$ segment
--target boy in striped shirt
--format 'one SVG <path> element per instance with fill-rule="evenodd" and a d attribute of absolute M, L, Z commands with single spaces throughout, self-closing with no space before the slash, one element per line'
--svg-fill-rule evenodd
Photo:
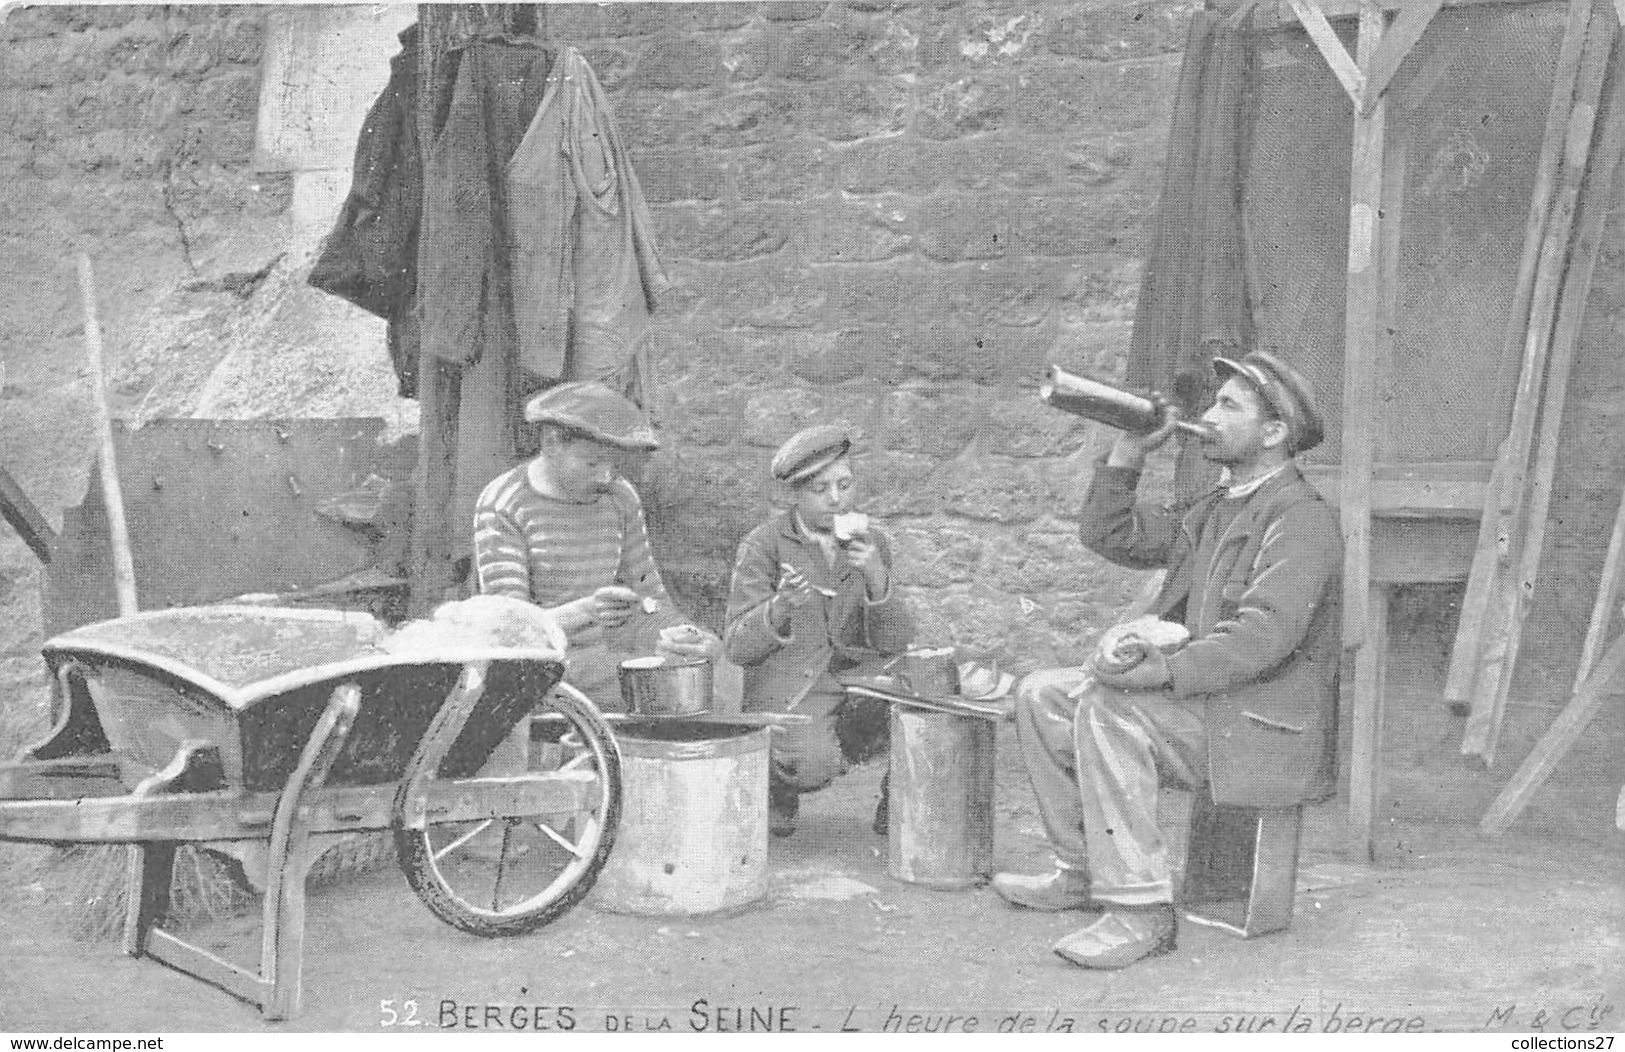
<path fill-rule="evenodd" d="M 481 593 L 511 596 L 541 605 L 557 617 L 570 638 L 569 681 L 605 708 L 620 708 L 617 665 L 622 658 L 654 651 L 716 660 L 721 654 L 720 639 L 686 621 L 667 593 L 652 555 L 641 504 L 635 489 L 618 472 L 622 451 L 651 451 L 659 445 L 646 418 L 634 404 L 599 383 L 576 382 L 558 385 L 534 397 L 526 406 L 525 419 L 543 425 L 539 456 L 496 477 L 481 493 L 475 508 L 474 564 Z"/>

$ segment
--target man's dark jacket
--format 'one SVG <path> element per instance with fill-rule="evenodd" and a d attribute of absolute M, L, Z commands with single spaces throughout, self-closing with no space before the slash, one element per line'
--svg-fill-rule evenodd
<path fill-rule="evenodd" d="M 1215 491 L 1182 510 L 1135 502 L 1139 471 L 1100 464 L 1094 476 L 1079 531 L 1083 544 L 1111 561 L 1136 569 L 1168 569 L 1153 609 L 1159 617 L 1184 623 L 1191 633 L 1191 643 L 1169 658 L 1173 697 L 1200 701 L 1205 713 L 1212 794 L 1219 804 L 1268 807 L 1322 799 L 1334 793 L 1341 608 L 1342 542 L 1337 515 L 1292 463 L 1248 496 L 1228 527 L 1214 517 L 1224 491 Z"/>

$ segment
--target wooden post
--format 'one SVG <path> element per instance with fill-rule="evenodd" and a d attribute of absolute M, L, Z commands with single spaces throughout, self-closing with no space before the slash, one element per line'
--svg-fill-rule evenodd
<path fill-rule="evenodd" d="M 1380 217 L 1387 104 L 1380 97 L 1367 115 L 1355 112 L 1352 155 L 1344 362 L 1341 511 L 1345 546 L 1344 587 L 1345 645 L 1357 648 L 1354 660 L 1353 723 L 1355 740 L 1351 760 L 1350 840 L 1355 855 L 1369 858 L 1381 736 L 1380 716 L 1386 589 L 1372 583 L 1370 570 L 1371 492 L 1376 426 L 1380 318 L 1383 312 Z M 1374 2 L 1361 3 L 1356 56 L 1363 69 L 1369 65 L 1381 42 L 1384 16 Z"/>
<path fill-rule="evenodd" d="M 1525 339 L 1535 276 L 1555 189 L 1555 183 L 1592 8 L 1592 0 L 1571 0 L 1566 31 L 1559 55 L 1525 231 L 1525 238 L 1498 376 L 1509 376 Z M 1466 715 L 1478 664 L 1486 613 L 1496 566 L 1497 494 L 1502 487 L 1500 449 L 1493 442 L 1484 452 L 1496 460 L 1495 473 L 1488 488 L 1475 551 L 1464 594 L 1445 692 L 1445 701 L 1457 715 Z M 1499 406 L 1509 387 L 1503 380 L 1493 405 Z"/>
<path fill-rule="evenodd" d="M 1490 579 L 1486 630 L 1472 683 L 1469 716 L 1460 752 L 1492 762 L 1504 711 L 1504 684 L 1515 662 L 1525 608 L 1516 569 L 1523 560 L 1519 551 L 1543 539 L 1543 508 L 1534 508 L 1535 494 L 1530 493 L 1529 471 L 1537 421 L 1542 415 L 1553 427 L 1553 444 L 1565 391 L 1552 392 L 1550 378 L 1555 369 L 1566 383 L 1568 368 L 1562 347 L 1554 353 L 1553 324 L 1570 254 L 1570 234 L 1588 164 L 1596 114 L 1615 35 L 1611 28 L 1604 30 L 1604 19 L 1594 17 L 1582 61 L 1579 84 L 1565 139 L 1563 181 L 1546 233 L 1531 303 L 1524 359 L 1511 427 L 1485 504 L 1486 519 L 1493 519 L 1496 559 Z M 1550 478 L 1543 483 L 1547 498 L 1550 492 Z M 1543 485 L 1538 475 L 1533 484 L 1538 491 Z M 1572 341 L 1565 350 L 1572 355 Z"/>
<path fill-rule="evenodd" d="M 99 448 L 99 476 L 109 524 L 118 611 L 120 616 L 130 616 L 138 611 L 135 576 L 111 427 L 111 416 L 106 393 L 101 334 L 98 321 L 92 267 L 87 255 L 81 252 L 77 257 L 77 271 L 83 304 L 85 335 Z"/>

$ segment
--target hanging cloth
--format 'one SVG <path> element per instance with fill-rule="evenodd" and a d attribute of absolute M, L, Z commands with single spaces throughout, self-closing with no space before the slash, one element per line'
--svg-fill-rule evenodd
<path fill-rule="evenodd" d="M 1127 380 L 1133 386 L 1167 393 L 1190 415 L 1205 409 L 1213 391 L 1211 364 L 1215 356 L 1240 356 L 1252 349 L 1253 328 L 1246 278 L 1242 193 L 1250 135 L 1251 92 L 1256 68 L 1256 35 L 1246 19 L 1199 11 L 1192 17 L 1172 120 L 1164 185 L 1156 217 L 1152 243 L 1145 262 L 1129 354 Z"/>
<path fill-rule="evenodd" d="M 604 90 L 582 54 L 569 47 L 555 65 L 537 113 L 508 167 L 509 229 L 519 367 L 540 380 L 598 380 L 617 390 L 627 391 L 640 338 L 659 294 L 669 286 L 653 240 L 650 215 Z"/>

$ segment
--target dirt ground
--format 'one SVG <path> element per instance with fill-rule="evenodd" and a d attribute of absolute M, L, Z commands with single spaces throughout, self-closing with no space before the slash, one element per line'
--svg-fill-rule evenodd
<path fill-rule="evenodd" d="M 601 912 L 593 898 L 540 933 L 506 940 L 481 940 L 443 926 L 416 900 L 398 869 L 388 863 L 311 889 L 301 1016 L 288 1024 L 262 1024 L 254 1009 L 156 964 L 127 959 L 113 942 L 78 943 L 68 929 L 59 889 L 47 878 L 11 885 L 0 924 L 0 1030 L 375 1031 L 395 1028 L 605 1030 L 1072 1030 L 1221 1032 L 1232 1030 L 1618 1031 L 1625 1011 L 1625 905 L 1618 848 L 1581 840 L 1518 835 L 1491 842 L 1460 826 L 1403 823 L 1392 830 L 1399 848 L 1375 865 L 1355 863 L 1342 850 L 1341 803 L 1331 802 L 1308 816 L 1292 930 L 1250 941 L 1186 923 L 1176 952 L 1118 973 L 1085 973 L 1050 953 L 1050 943 L 1080 924 L 1080 916 L 1011 910 L 989 890 L 932 891 L 887 876 L 884 840 L 867 829 L 879 773 L 871 767 L 806 800 L 797 834 L 770 846 L 770 894 L 751 909 L 726 917 L 638 917 Z M 1038 869 L 1049 858 L 1008 724 L 999 737 L 996 858 L 1000 867 Z M 257 913 L 251 910 L 194 928 L 195 941 L 245 965 L 258 959 Z M 0 847 L 0 865 L 35 875 L 36 848 Z"/>

